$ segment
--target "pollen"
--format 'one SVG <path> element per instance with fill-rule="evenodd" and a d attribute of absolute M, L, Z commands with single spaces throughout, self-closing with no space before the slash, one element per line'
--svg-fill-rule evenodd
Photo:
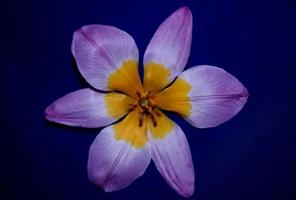
<path fill-rule="evenodd" d="M 160 117 L 160 113 L 157 110 L 157 106 L 155 103 L 151 92 L 143 92 L 137 91 L 136 94 L 137 97 L 135 103 L 133 104 L 129 104 L 130 108 L 129 107 L 129 112 L 134 111 L 136 108 L 139 113 L 139 117 L 138 122 L 139 120 L 138 126 L 141 127 L 143 126 L 143 122 L 145 117 L 146 117 L 150 118 L 152 122 L 154 127 L 158 126 L 157 125 L 157 118 Z"/>

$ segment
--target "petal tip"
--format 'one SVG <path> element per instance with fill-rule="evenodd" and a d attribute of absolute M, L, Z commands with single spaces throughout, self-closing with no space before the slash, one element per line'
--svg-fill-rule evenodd
<path fill-rule="evenodd" d="M 190 8 L 187 6 L 182 6 L 184 7 L 180 7 L 180 8 L 176 10 L 179 12 L 183 12 L 185 14 L 192 15 Z"/>
<path fill-rule="evenodd" d="M 244 86 L 244 91 L 246 99 L 248 99 L 250 95 L 250 94 L 247 88 L 245 87 Z"/>
<path fill-rule="evenodd" d="M 187 192 L 182 195 L 183 196 L 186 198 L 188 198 L 192 197 L 192 196 L 194 192 L 194 186 L 193 189 L 186 191 Z"/>
<path fill-rule="evenodd" d="M 52 122 L 57 123 L 61 123 L 60 120 L 60 113 L 59 113 L 55 104 L 52 104 L 50 105 L 45 109 L 44 114 L 44 118 L 49 121 Z"/>
<path fill-rule="evenodd" d="M 44 114 L 45 119 L 50 120 L 48 121 L 52 121 L 52 119 L 54 116 L 54 109 L 52 104 L 50 105 L 45 109 Z"/>
<path fill-rule="evenodd" d="M 182 188 L 179 188 L 179 192 L 177 189 L 177 191 L 179 194 L 180 195 L 185 198 L 189 198 L 192 197 L 192 196 L 194 192 L 194 182 L 190 183 L 189 185 L 189 183 L 186 185 L 180 187 Z"/>
<path fill-rule="evenodd" d="M 182 190 L 180 191 L 182 196 L 186 198 L 189 198 L 193 195 L 195 187 L 194 181 L 194 177 L 193 179 L 182 186 Z"/>
<path fill-rule="evenodd" d="M 110 192 L 114 191 L 114 188 L 110 187 L 110 183 L 109 185 L 107 180 L 106 182 L 107 177 L 103 177 L 97 172 L 99 171 L 94 169 L 90 167 L 92 161 L 89 157 L 88 164 L 88 169 L 87 173 L 89 182 L 95 186 L 102 188 L 105 192 Z M 92 145 L 91 148 L 93 148 Z"/>
<path fill-rule="evenodd" d="M 125 187 L 121 188 L 119 187 L 118 189 L 116 185 L 114 186 L 115 185 L 108 183 L 110 184 L 106 183 L 104 185 L 104 183 L 101 185 L 99 186 L 102 187 L 105 192 L 112 192 L 120 190 L 124 188 Z"/>
<path fill-rule="evenodd" d="M 192 13 L 189 7 L 185 6 L 183 7 L 181 7 L 174 12 L 174 14 L 179 14 L 181 18 L 182 17 L 183 17 L 191 21 L 192 21 Z"/>
<path fill-rule="evenodd" d="M 239 97 L 238 95 L 238 99 L 242 104 L 242 106 L 240 110 L 242 109 L 247 102 L 250 95 L 247 88 L 242 85 L 243 89 L 242 87 L 242 92 L 241 90 Z"/>
<path fill-rule="evenodd" d="M 104 181 L 102 181 L 102 177 L 101 176 L 98 172 L 98 170 L 96 170 L 92 167 L 93 163 L 93 159 L 89 156 L 88 160 L 87 173 L 88 179 L 91 184 L 95 186 L 103 188 L 104 191 L 106 192 L 110 192 L 110 188 L 109 190 L 107 186 L 106 188 L 106 183 L 104 186 Z M 89 150 L 89 155 L 93 148 L 96 148 L 92 144 Z"/>

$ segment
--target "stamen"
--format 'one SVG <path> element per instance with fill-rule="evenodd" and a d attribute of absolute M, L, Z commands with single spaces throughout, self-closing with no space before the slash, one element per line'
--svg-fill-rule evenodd
<path fill-rule="evenodd" d="M 155 116 L 151 113 L 149 113 L 151 117 L 153 124 L 154 128 L 155 127 L 157 126 L 157 122 Z"/>
<path fill-rule="evenodd" d="M 139 113 L 139 127 L 142 127 L 143 123 L 143 113 Z"/>
<path fill-rule="evenodd" d="M 134 109 L 138 106 L 133 104 L 129 104 L 127 105 L 131 106 L 128 110 L 128 112 L 130 112 L 134 110 Z"/>
<path fill-rule="evenodd" d="M 138 90 L 136 93 L 137 97 L 141 98 L 141 94 Z"/>
<path fill-rule="evenodd" d="M 139 115 L 139 127 L 142 127 L 143 125 L 143 121 L 145 116 L 150 117 L 154 127 L 158 126 L 157 125 L 157 117 L 159 117 L 161 116 L 159 112 L 157 111 L 157 107 L 153 99 L 152 94 L 149 90 L 149 92 L 143 92 L 137 91 L 136 94 L 137 98 L 137 102 L 136 105 L 133 104 L 129 106 L 133 106 L 128 110 L 133 110 L 136 108 L 138 109 Z"/>
<path fill-rule="evenodd" d="M 156 110 L 154 110 L 154 113 L 159 117 L 162 115 Z"/>

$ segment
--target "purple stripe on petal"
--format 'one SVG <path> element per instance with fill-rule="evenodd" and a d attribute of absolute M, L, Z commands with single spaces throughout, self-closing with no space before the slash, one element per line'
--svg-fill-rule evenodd
<path fill-rule="evenodd" d="M 247 93 L 242 93 L 240 94 L 232 94 L 216 95 L 208 95 L 192 96 L 190 99 L 193 101 L 207 100 L 222 99 L 230 99 L 245 100 L 243 99 L 249 96 L 249 94 Z"/>
<path fill-rule="evenodd" d="M 183 132 L 181 128 L 175 123 L 173 130 L 163 139 L 154 139 L 150 136 L 150 142 L 152 150 L 152 158 L 157 168 L 160 173 L 164 178 L 169 185 L 177 192 L 181 195 L 185 197 L 189 197 L 193 194 L 194 190 L 194 180 L 195 178 L 193 165 L 189 146 L 186 137 Z"/>
<path fill-rule="evenodd" d="M 89 41 L 91 44 L 96 50 L 95 52 L 96 52 L 98 57 L 102 57 L 106 60 L 110 67 L 112 67 L 114 69 L 118 68 L 117 67 L 116 65 L 104 50 L 102 47 L 97 44 L 95 40 L 95 36 L 90 34 L 86 31 L 83 29 L 79 29 L 77 32 L 82 35 L 85 39 Z M 73 53 L 74 56 L 75 48 L 74 46 L 72 51 Z"/>
<path fill-rule="evenodd" d="M 91 89 L 82 89 L 77 91 L 70 93 L 57 100 L 47 107 L 45 113 L 45 117 L 50 121 L 62 124 L 73 126 L 85 127 L 90 128 L 94 128 L 98 127 L 105 126 L 117 120 L 107 115 L 107 112 L 105 107 L 104 94 L 95 91 Z"/>
<path fill-rule="evenodd" d="M 101 131 L 96 138 L 92 144 L 89 151 L 88 168 L 88 175 L 89 179 L 92 183 L 101 187 L 107 192 L 116 191 L 124 188 L 131 184 L 134 180 L 143 175 L 151 160 L 151 155 L 150 148 L 149 144 L 142 148 L 134 148 L 128 143 L 122 140 L 116 140 L 114 135 L 113 126 L 108 126 Z"/>
<path fill-rule="evenodd" d="M 124 61 L 131 60 L 138 61 L 138 50 L 134 40 L 129 34 L 117 28 L 111 26 L 101 25 L 87 25 L 76 31 L 73 36 L 72 47 L 71 46 L 72 53 L 76 60 L 79 69 L 84 78 L 94 87 L 101 90 L 109 91 L 108 85 L 108 81 L 109 75 L 119 68 L 123 63 Z"/>
<path fill-rule="evenodd" d="M 201 128 L 214 127 L 223 123 L 227 121 L 236 115 L 243 107 L 247 101 L 249 95 L 247 90 L 234 76 L 222 69 L 217 67 L 205 65 L 193 67 L 183 72 L 179 77 L 184 79 L 191 84 L 192 88 L 189 94 L 192 106 L 192 110 L 190 115 L 185 118 L 186 120 L 194 126 Z"/>

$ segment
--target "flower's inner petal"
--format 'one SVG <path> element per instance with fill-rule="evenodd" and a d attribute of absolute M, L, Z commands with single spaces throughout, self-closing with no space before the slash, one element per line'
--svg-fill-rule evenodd
<path fill-rule="evenodd" d="M 151 63 L 147 63 L 144 68 L 144 85 L 145 91 L 155 93 L 159 91 L 167 85 L 171 81 L 169 80 L 170 74 L 170 70 L 165 67 L 165 66 L 161 64 L 157 64 L 153 62 L 149 62 Z"/>
<path fill-rule="evenodd" d="M 133 60 L 127 60 L 115 71 L 109 76 L 108 81 L 108 88 L 111 90 L 117 90 L 129 95 L 133 97 L 137 97 L 136 96 L 137 91 L 143 91 L 143 89 L 140 78 L 139 79 L 138 66 L 137 61 Z"/>
<path fill-rule="evenodd" d="M 107 111 L 108 116 L 118 119 L 128 113 L 129 108 L 129 104 L 131 104 L 135 101 L 132 98 L 126 95 L 121 93 L 112 92 L 110 93 L 106 93 L 104 97 L 105 107 Z"/>
<path fill-rule="evenodd" d="M 192 15 L 190 9 L 183 7 L 177 10 L 162 23 L 156 31 L 147 48 L 144 55 L 144 64 L 145 74 L 146 79 L 145 89 L 148 88 L 154 92 L 156 92 L 162 89 L 175 79 L 182 71 L 186 65 L 190 52 L 192 32 Z M 160 78 L 157 86 L 156 84 L 155 86 L 154 81 L 149 81 L 151 76 L 153 80 L 155 75 Z M 161 72 L 159 75 L 160 70 L 155 70 L 155 65 L 161 66 Z M 152 71 L 154 73 L 149 73 Z"/>
<path fill-rule="evenodd" d="M 172 85 L 165 89 L 155 95 L 154 100 L 157 106 L 162 109 L 170 111 L 173 111 L 178 113 L 185 117 L 189 115 L 191 111 L 191 102 L 189 97 L 189 93 L 192 87 L 191 86 L 186 80 L 179 77 L 176 80 Z"/>
<path fill-rule="evenodd" d="M 139 113 L 137 110 L 133 110 L 135 111 L 130 112 L 123 120 L 113 126 L 113 127 L 115 134 L 115 139 L 118 140 L 123 140 L 128 143 L 135 148 L 143 148 L 146 144 L 148 140 L 147 138 L 146 131 L 146 127 L 144 126 L 139 126 Z"/>

